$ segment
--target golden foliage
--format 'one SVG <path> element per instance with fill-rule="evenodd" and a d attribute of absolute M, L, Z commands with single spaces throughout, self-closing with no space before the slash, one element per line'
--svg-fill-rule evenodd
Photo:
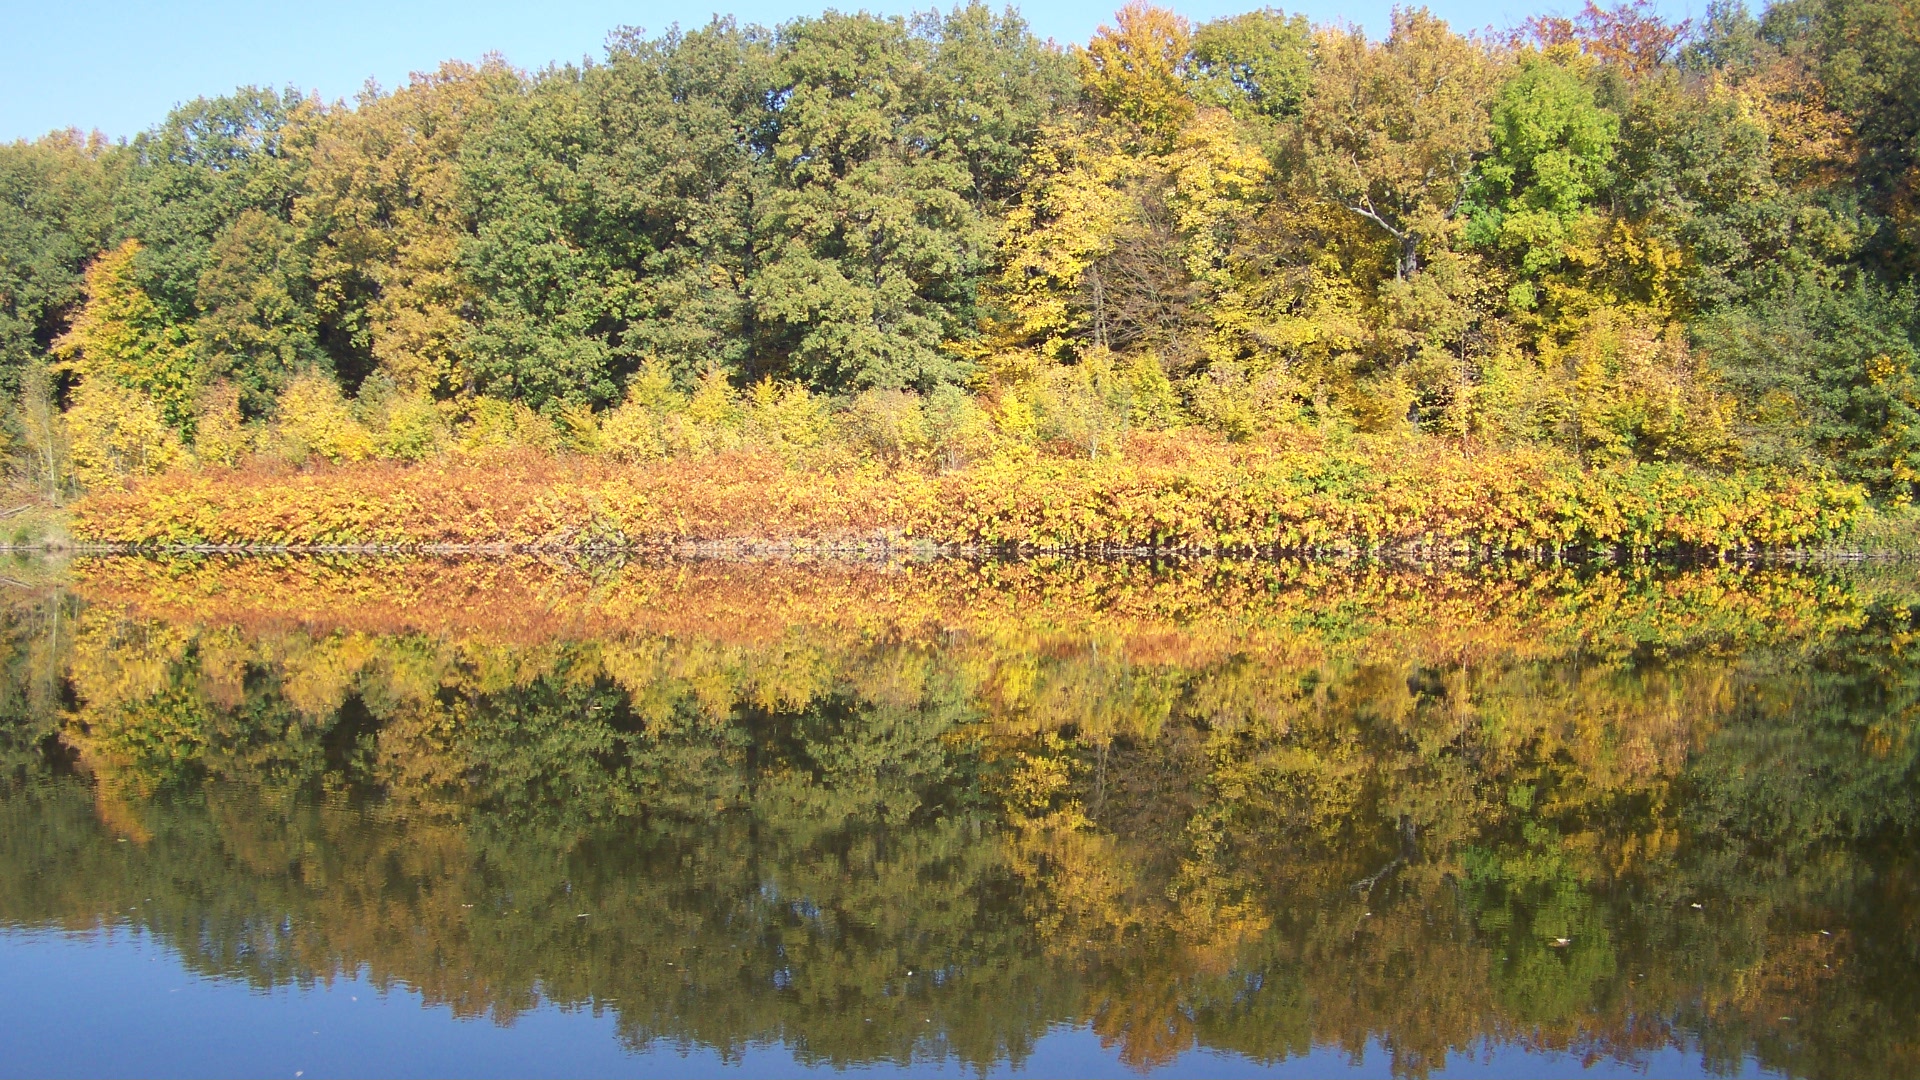
<path fill-rule="evenodd" d="M 337 383 L 323 374 L 309 372 L 293 379 L 279 399 L 275 430 L 278 453 L 289 461 L 301 462 L 313 455 L 334 463 L 363 461 L 373 456 L 375 448 L 374 436 L 353 414 L 341 396 Z"/>
<path fill-rule="evenodd" d="M 85 378 L 73 393 L 72 403 L 62 418 L 70 436 L 69 452 L 75 476 L 90 489 L 107 491 L 129 478 L 158 474 L 187 460 L 187 449 L 149 396 L 106 378 Z"/>
<path fill-rule="evenodd" d="M 1807 546 L 1846 532 L 1864 504 L 1859 489 L 1839 483 L 1747 474 L 1717 476 L 1670 465 L 1632 465 L 1582 472 L 1563 459 L 1533 451 L 1464 453 L 1429 442 L 1389 440 L 1342 449 L 1313 441 L 1235 446 L 1141 436 L 1130 454 L 1082 459 L 999 457 L 937 477 L 915 469 L 860 468 L 829 472 L 790 465 L 771 455 L 738 452 L 623 466 L 603 458 L 570 459 L 513 451 L 510 440 L 480 445 L 509 456 L 484 462 L 365 463 L 353 468 L 294 474 L 252 469 L 214 478 L 179 472 L 151 479 L 126 492 L 99 492 L 75 507 L 75 529 L 88 539 L 131 544 L 330 544 L 662 547 L 692 542 L 743 541 L 812 545 L 916 543 L 1036 550 L 1328 551 L 1380 549 L 1710 551 Z M 371 448 L 364 428 L 330 421 L 317 430 L 345 432 L 336 447 Z M 525 413 L 524 423 L 553 438 L 546 421 Z M 1165 463 L 1150 460 L 1155 448 L 1177 454 Z"/>

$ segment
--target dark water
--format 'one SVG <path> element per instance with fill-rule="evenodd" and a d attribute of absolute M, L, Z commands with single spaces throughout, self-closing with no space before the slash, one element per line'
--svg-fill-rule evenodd
<path fill-rule="evenodd" d="M 1434 568 L 1273 564 L 634 564 L 102 561 L 11 569 L 0 648 L 0 1075 L 650 1075 L 876 1073 L 1086 1075 L 1920 1075 L 1920 873 L 1920 583 L 1899 570 Z"/>

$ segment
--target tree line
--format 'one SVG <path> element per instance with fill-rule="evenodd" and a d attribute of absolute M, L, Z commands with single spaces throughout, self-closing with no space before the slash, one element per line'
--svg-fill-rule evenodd
<path fill-rule="evenodd" d="M 1904 502 L 1920 472 L 1920 299 L 1913 282 L 1920 246 L 1920 36 L 1898 0 L 1783 0 L 1756 14 L 1736 0 L 1717 0 L 1697 22 L 1669 23 L 1638 0 L 1465 36 L 1421 8 L 1397 10 L 1385 38 L 1266 9 L 1200 23 L 1134 2 L 1084 44 L 1061 48 L 980 3 L 908 18 L 829 12 L 767 29 L 721 18 L 692 31 L 615 31 L 601 60 L 525 73 L 499 60 L 451 64 L 342 104 L 257 87 L 187 103 L 129 142 L 65 132 L 0 148 L 0 378 L 19 470 L 51 491 L 194 460 L 232 464 L 251 452 L 344 459 L 441 454 L 475 424 L 541 445 L 596 449 L 601 419 L 639 408 L 698 432 L 756 393 L 815 423 L 858 428 L 848 453 L 923 443 L 927 468 L 950 468 L 1010 443 L 1094 457 L 1123 451 L 1129 432 L 1173 428 L 1243 442 L 1282 432 L 1423 434 L 1473 445 L 1542 444 L 1586 464 L 1656 460 L 1832 475 Z"/>

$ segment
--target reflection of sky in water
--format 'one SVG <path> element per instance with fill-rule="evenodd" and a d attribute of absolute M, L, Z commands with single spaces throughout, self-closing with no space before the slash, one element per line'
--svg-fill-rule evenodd
<path fill-rule="evenodd" d="M 634 1054 L 618 1038 L 611 1003 L 597 1010 L 540 1006 L 503 1025 L 483 1019 L 461 1019 L 405 990 L 383 993 L 365 978 L 336 978 L 329 984 L 258 991 L 236 980 L 208 979 L 182 969 L 174 952 L 143 933 L 120 930 L 75 935 L 16 930 L 0 933 L 0 995 L 0 1077 L 171 1076 L 428 1076 L 821 1075 L 837 1070 L 804 1065 L 781 1045 L 755 1045 L 731 1062 L 707 1048 L 657 1044 Z M 1539 1054 L 1492 1043 L 1470 1058 L 1455 1057 L 1434 1076 L 1702 1076 L 1700 1057 L 1675 1048 L 1641 1055 L 1627 1062 L 1604 1058 L 1585 1068 L 1579 1054 Z M 1376 1039 L 1359 1064 L 1329 1048 L 1269 1065 L 1213 1051 L 1190 1051 L 1155 1072 L 1163 1075 L 1389 1077 L 1389 1056 Z M 1041 1077 L 1126 1075 L 1129 1071 L 1085 1028 L 1057 1026 L 1041 1037 L 1017 1071 L 1003 1065 L 996 1072 Z M 916 1060 L 911 1072 L 929 1076 L 977 1076 L 957 1061 Z M 853 1074 L 890 1075 L 902 1070 L 890 1064 L 844 1070 Z M 1739 1076 L 1767 1076 L 1749 1059 Z"/>

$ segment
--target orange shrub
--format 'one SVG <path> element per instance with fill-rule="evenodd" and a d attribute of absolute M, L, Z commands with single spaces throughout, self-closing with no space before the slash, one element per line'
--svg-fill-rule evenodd
<path fill-rule="evenodd" d="M 802 470 L 768 454 L 740 453 L 636 463 L 533 453 L 421 463 L 367 462 L 288 473 L 255 470 L 170 473 L 89 497 L 75 509 L 75 532 L 85 540 L 140 546 L 470 546 L 660 548 L 693 542 L 764 541 L 801 546 L 895 546 L 918 541 L 957 547 L 1041 551 L 1374 551 L 1398 549 L 1669 552 L 1800 548 L 1846 533 L 1866 504 L 1855 486 L 1764 474 L 1713 475 L 1675 465 L 1636 465 L 1582 472 L 1561 459 L 1532 451 L 1476 454 L 1418 442 L 1335 450 L 1314 446 L 1196 447 L 1181 460 L 998 459 L 941 476 L 877 466 L 837 472 Z"/>

